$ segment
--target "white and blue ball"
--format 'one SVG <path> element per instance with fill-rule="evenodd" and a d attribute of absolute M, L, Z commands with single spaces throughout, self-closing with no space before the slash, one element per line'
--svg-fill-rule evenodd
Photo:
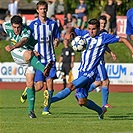
<path fill-rule="evenodd" d="M 77 36 L 72 40 L 71 45 L 74 51 L 79 52 L 83 51 L 86 47 L 87 44 L 86 39 L 81 36 Z"/>

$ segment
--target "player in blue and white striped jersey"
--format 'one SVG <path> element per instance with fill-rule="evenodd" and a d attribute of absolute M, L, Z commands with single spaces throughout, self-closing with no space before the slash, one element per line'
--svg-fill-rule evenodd
<path fill-rule="evenodd" d="M 109 82 L 110 82 L 108 78 L 107 72 L 105 67 L 104 54 L 103 57 L 101 59 L 100 63 L 97 68 L 98 70 L 98 74 L 94 83 L 91 84 L 89 89 L 88 91 L 90 92 L 94 90 L 94 88 L 97 92 L 97 89 L 100 89 L 102 93 L 102 106 L 107 106 L 105 107 L 109 108 L 113 107 L 109 104 L 108 104 L 109 88 Z M 106 34 L 108 33 L 105 29 L 107 21 L 106 16 L 100 16 L 98 20 L 99 20 L 100 24 L 100 34 Z M 112 56 L 113 60 L 116 60 L 116 55 L 112 52 L 108 46 L 107 47 L 106 51 Z M 97 86 L 101 86 L 100 85 L 102 86 L 101 89 Z"/>
<path fill-rule="evenodd" d="M 54 96 L 52 97 L 51 102 L 52 103 L 56 102 L 68 96 L 72 91 L 76 89 L 78 102 L 80 106 L 83 106 L 89 109 L 96 111 L 98 114 L 100 119 L 103 119 L 103 115 L 106 111 L 106 109 L 107 108 L 103 107 L 102 108 L 95 103 L 91 100 L 87 99 L 88 95 L 88 90 L 91 83 L 94 82 L 95 78 L 97 74 L 97 66 L 99 65 L 101 58 L 103 55 L 108 45 L 116 42 L 123 42 L 130 50 L 132 54 L 132 58 L 133 56 L 133 48 L 130 42 L 125 38 L 116 36 L 116 35 L 107 34 L 103 34 L 99 35 L 100 25 L 98 20 L 96 19 L 91 19 L 88 23 L 88 30 L 83 30 L 72 28 L 68 29 L 66 34 L 64 38 L 69 40 L 74 36 L 81 36 L 85 37 L 87 41 L 87 45 L 86 50 L 85 49 L 82 53 L 80 65 L 79 70 L 78 68 L 79 72 L 78 78 L 74 80 L 63 90 L 59 92 Z"/>
<path fill-rule="evenodd" d="M 50 102 L 50 97 L 52 97 L 53 93 L 53 81 L 56 77 L 56 60 L 54 48 L 58 47 L 60 35 L 58 26 L 56 22 L 57 21 L 55 21 L 51 19 L 46 16 L 47 14 L 48 6 L 46 2 L 44 1 L 39 1 L 36 5 L 36 10 L 38 14 L 38 18 L 37 18 L 30 23 L 29 27 L 30 27 L 35 40 L 39 41 L 38 42 L 35 46 L 34 49 L 38 58 L 39 62 L 40 60 L 42 64 L 46 65 L 48 62 L 53 61 L 54 63 L 53 67 L 51 69 L 48 77 L 44 77 L 44 75 L 42 75 L 40 71 L 36 71 L 35 80 L 35 87 L 36 91 L 37 91 L 41 90 L 44 86 L 44 82 L 46 82 L 46 89 L 44 92 L 44 98 L 45 98 L 44 102 L 44 106 L 49 105 L 43 110 L 42 114 L 45 115 L 49 114 Z"/>

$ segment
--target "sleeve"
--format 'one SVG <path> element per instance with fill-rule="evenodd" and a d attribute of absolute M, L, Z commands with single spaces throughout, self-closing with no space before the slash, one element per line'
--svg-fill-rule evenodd
<path fill-rule="evenodd" d="M 55 21 L 54 30 L 54 37 L 56 38 L 60 38 L 60 35 L 59 28 L 56 22 Z"/>
<path fill-rule="evenodd" d="M 120 37 L 116 35 L 106 34 L 103 35 L 104 37 L 103 41 L 104 39 L 104 44 L 110 44 L 115 43 L 119 41 Z"/>

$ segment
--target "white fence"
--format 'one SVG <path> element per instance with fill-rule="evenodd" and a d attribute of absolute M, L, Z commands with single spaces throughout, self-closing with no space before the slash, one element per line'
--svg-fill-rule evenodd
<path fill-rule="evenodd" d="M 110 80 L 110 84 L 127 85 L 133 85 L 133 64 L 129 63 L 106 63 L 106 67 L 108 75 Z M 25 80 L 24 71 L 22 66 L 16 65 L 16 63 L 10 63 L 6 62 L 4 63 L 0 63 L 0 82 L 25 82 Z M 78 71 L 79 63 L 74 63 L 73 74 L 75 79 L 76 77 L 77 79 Z M 57 79 L 53 82 L 58 82 L 56 83 L 62 82 L 62 79 L 60 78 L 58 79 Z M 58 62 L 57 65 L 58 67 Z"/>

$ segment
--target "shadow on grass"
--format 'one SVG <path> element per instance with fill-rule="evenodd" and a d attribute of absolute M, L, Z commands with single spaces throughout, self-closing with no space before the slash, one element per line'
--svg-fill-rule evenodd
<path fill-rule="evenodd" d="M 111 118 L 113 120 L 133 120 L 133 114 L 131 112 L 130 114 L 117 116 L 109 116 L 109 118 Z"/>

